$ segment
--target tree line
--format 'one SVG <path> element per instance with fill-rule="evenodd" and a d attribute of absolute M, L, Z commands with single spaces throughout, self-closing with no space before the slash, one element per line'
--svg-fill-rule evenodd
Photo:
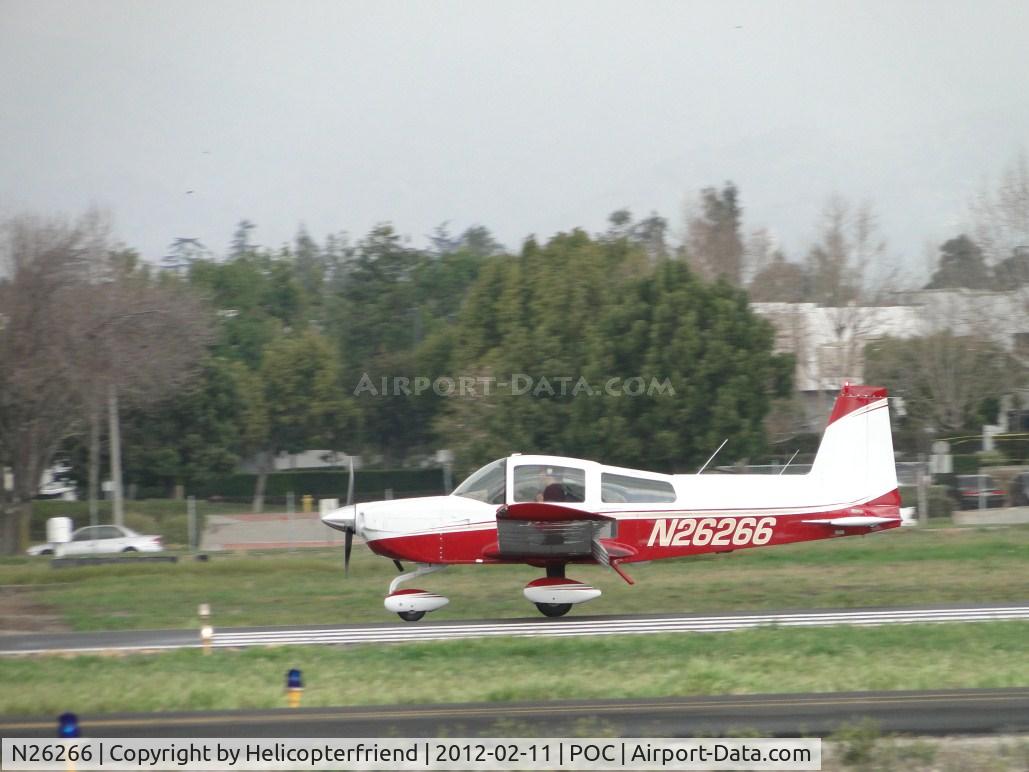
<path fill-rule="evenodd" d="M 102 218 L 92 213 L 76 221 L 19 217 L 4 223 L 0 280 L 0 461 L 13 472 L 3 490 L 3 546 L 9 552 L 23 535 L 26 512 L 42 471 L 58 454 L 72 462 L 78 479 L 95 492 L 112 448 L 101 439 L 121 435 L 124 482 L 150 494 L 167 495 L 236 469 L 242 460 L 256 460 L 260 474 L 254 502 L 260 507 L 263 481 L 278 453 L 320 448 L 356 454 L 384 467 L 424 463 L 436 449 L 451 448 L 463 470 L 516 450 L 563 454 L 670 471 L 694 470 L 727 437 L 723 459 L 754 458 L 767 450 L 766 418 L 774 400 L 790 394 L 793 360 L 775 352 L 774 329 L 749 309 L 750 300 L 805 300 L 842 308 L 875 299 L 875 271 L 886 249 L 870 209 L 831 198 L 804 263 L 790 262 L 765 230 L 745 231 L 739 191 L 730 183 L 702 190 L 685 218 L 684 234 L 673 241 L 667 220 L 656 214 L 637 220 L 627 209 L 611 213 L 606 231 L 591 234 L 579 229 L 507 250 L 481 225 L 455 234 L 442 225 L 417 247 L 386 223 L 355 240 L 342 232 L 317 240 L 302 228 L 288 245 L 260 246 L 255 224 L 241 220 L 225 253 L 215 254 L 194 238 L 176 239 L 159 266 L 114 243 Z M 976 235 L 996 277 L 1005 241 L 1011 233 L 985 227 Z M 936 274 L 954 275 L 946 245 Z M 529 378 L 529 389 L 515 394 L 510 381 Z M 994 213 L 1009 205 L 1014 194 L 991 202 Z"/>

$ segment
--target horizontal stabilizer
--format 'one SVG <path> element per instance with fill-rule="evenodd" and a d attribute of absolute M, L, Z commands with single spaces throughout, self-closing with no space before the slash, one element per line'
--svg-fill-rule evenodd
<path fill-rule="evenodd" d="M 511 504 L 501 507 L 497 512 L 497 519 L 534 521 L 538 522 L 551 521 L 608 520 L 612 518 L 595 513 L 581 510 L 555 503 L 541 502 L 524 502 Z"/>
<path fill-rule="evenodd" d="M 821 525 L 840 528 L 859 528 L 880 526 L 889 523 L 897 523 L 900 518 L 896 518 L 872 516 L 844 516 L 844 517 L 824 519 L 806 520 L 800 522 L 807 524 Z"/>

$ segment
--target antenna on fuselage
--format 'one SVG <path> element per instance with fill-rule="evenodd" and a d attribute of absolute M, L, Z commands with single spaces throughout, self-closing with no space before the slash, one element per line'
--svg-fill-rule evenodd
<path fill-rule="evenodd" d="M 786 470 L 799 453 L 800 448 L 798 448 L 783 467 L 778 474 L 781 476 Z"/>
<path fill-rule="evenodd" d="M 723 439 L 723 441 L 696 474 L 700 475 L 714 459 L 727 442 L 729 438 Z"/>

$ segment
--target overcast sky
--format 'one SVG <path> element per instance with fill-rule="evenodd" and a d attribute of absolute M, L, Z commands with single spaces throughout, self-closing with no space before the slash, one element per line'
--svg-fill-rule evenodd
<path fill-rule="evenodd" d="M 575 226 L 601 231 L 610 212 L 624 206 L 643 216 L 655 209 L 681 231 L 683 205 L 703 187 L 731 180 L 739 186 L 747 228 L 767 226 L 796 260 L 813 237 L 818 212 L 832 192 L 873 204 L 894 258 L 924 269 L 924 245 L 948 239 L 965 225 L 968 199 L 1029 146 L 1029 3 L 1024 2 L 526 2 L 86 2 L 0 2 L 0 212 L 76 213 L 93 204 L 112 210 L 120 239 L 156 260 L 175 236 L 195 237 L 223 253 L 240 218 L 257 223 L 256 242 L 274 246 L 291 239 L 302 222 L 317 239 L 343 229 L 359 237 L 377 222 L 389 220 L 417 244 L 443 220 L 457 231 L 478 222 L 513 249 L 530 233 L 544 237 Z"/>

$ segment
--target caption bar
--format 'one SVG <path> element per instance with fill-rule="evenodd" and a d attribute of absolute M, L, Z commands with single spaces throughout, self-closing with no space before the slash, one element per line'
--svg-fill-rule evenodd
<path fill-rule="evenodd" d="M 2 769 L 11 771 L 92 772 L 143 770 L 178 770 L 192 772 L 223 770 L 558 770 L 821 770 L 821 739 L 754 738 L 674 739 L 547 738 L 543 739 L 472 738 L 418 739 L 219 739 L 94 739 L 50 740 L 7 738 L 2 740 Z"/>

